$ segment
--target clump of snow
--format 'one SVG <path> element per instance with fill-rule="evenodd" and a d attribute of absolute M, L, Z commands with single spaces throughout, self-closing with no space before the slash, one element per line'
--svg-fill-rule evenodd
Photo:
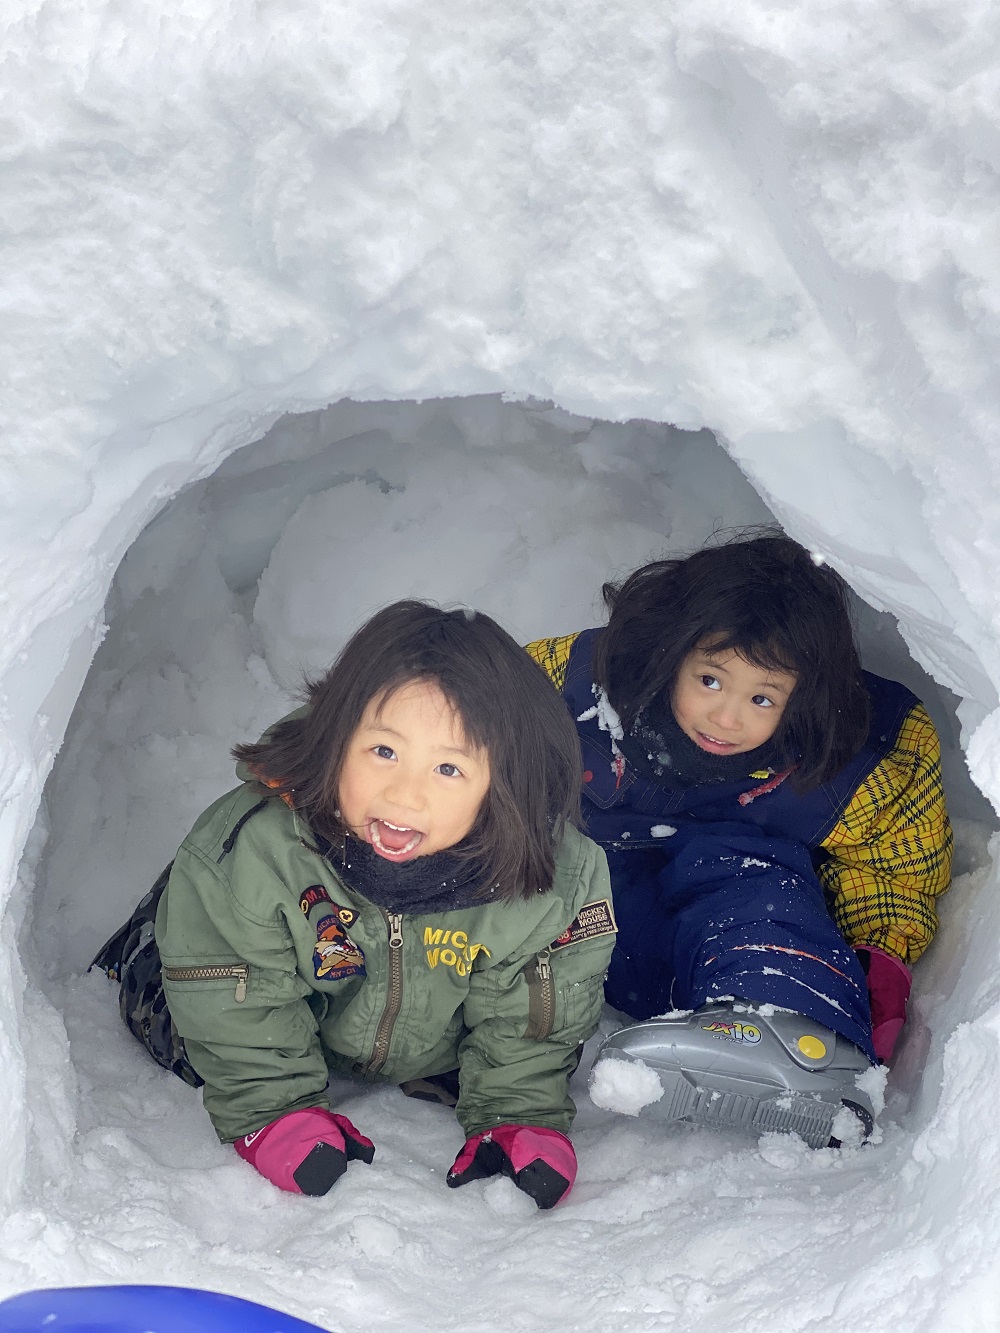
<path fill-rule="evenodd" d="M 497 1177 L 487 1181 L 483 1187 L 483 1196 L 485 1204 L 498 1218 L 504 1221 L 519 1222 L 523 1225 L 537 1218 L 537 1206 L 529 1196 L 517 1188 L 513 1182 L 503 1177 Z"/>
<path fill-rule="evenodd" d="M 842 1148 L 853 1148 L 860 1147 L 865 1139 L 865 1127 L 856 1113 L 846 1106 L 842 1106 L 834 1117 L 831 1128 L 831 1137 L 837 1140 Z"/>
<path fill-rule="evenodd" d="M 744 1003 L 734 1002 L 733 1006 L 734 1012 L 756 1014 L 764 1018 L 769 1018 L 780 1012 L 784 1013 L 795 1012 L 769 1002 L 751 1005 Z"/>
<path fill-rule="evenodd" d="M 597 1060 L 591 1073 L 590 1098 L 596 1106 L 622 1115 L 637 1116 L 642 1109 L 663 1098 L 663 1088 L 657 1072 L 641 1061 L 607 1056 Z"/>
<path fill-rule="evenodd" d="M 595 687 L 595 691 L 598 701 L 597 707 L 598 721 L 600 729 L 609 733 L 613 741 L 622 740 L 624 733 L 621 721 L 616 711 L 602 688 Z"/>
<path fill-rule="evenodd" d="M 881 1115 L 885 1107 L 885 1095 L 889 1072 L 888 1066 L 880 1065 L 874 1065 L 855 1076 L 855 1085 L 870 1099 L 876 1119 Z"/>
<path fill-rule="evenodd" d="M 811 1162 L 813 1154 L 818 1151 L 810 1148 L 800 1136 L 787 1132 L 770 1131 L 760 1136 L 758 1143 L 758 1150 L 763 1161 L 769 1166 L 779 1171 L 787 1173 L 799 1172 Z"/>
<path fill-rule="evenodd" d="M 656 824 L 651 827 L 650 832 L 651 836 L 658 839 L 673 836 L 677 831 L 675 827 L 665 824 Z"/>
<path fill-rule="evenodd" d="M 616 711 L 601 686 L 593 685 L 593 693 L 597 700 L 596 705 L 586 710 L 577 717 L 577 722 L 584 722 L 596 718 L 600 729 L 610 734 L 613 741 L 621 740 L 624 734 L 621 721 Z M 618 754 L 617 747 L 613 746 L 614 752 Z"/>

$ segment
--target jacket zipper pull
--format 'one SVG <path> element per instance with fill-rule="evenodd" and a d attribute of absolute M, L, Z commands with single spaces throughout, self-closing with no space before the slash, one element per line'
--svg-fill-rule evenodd
<path fill-rule="evenodd" d="M 529 999 L 529 1020 L 525 1035 L 535 1040 L 545 1040 L 551 1035 L 555 1014 L 555 993 L 550 956 L 550 950 L 546 949 L 536 955 L 533 964 L 525 972 L 528 983 Z"/>
<path fill-rule="evenodd" d="M 397 950 L 403 948 L 403 939 L 401 931 L 403 916 L 397 913 L 391 913 L 387 915 L 390 931 L 388 945 L 390 949 Z"/>
<path fill-rule="evenodd" d="M 243 966 L 233 969 L 237 979 L 234 996 L 236 1004 L 245 1002 L 247 995 L 248 974 L 249 970 L 248 966 Z"/>

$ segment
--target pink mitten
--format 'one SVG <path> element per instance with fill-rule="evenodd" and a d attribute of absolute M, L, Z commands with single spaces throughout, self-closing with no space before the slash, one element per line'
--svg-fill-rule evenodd
<path fill-rule="evenodd" d="M 912 982 L 910 970 L 900 959 L 881 950 L 867 946 L 858 946 L 856 950 L 866 974 L 871 1009 L 873 1044 L 878 1059 L 885 1064 L 890 1059 L 896 1042 L 905 1022 L 907 1005 Z"/>
<path fill-rule="evenodd" d="M 374 1156 L 374 1144 L 360 1133 L 347 1117 L 316 1107 L 289 1112 L 257 1131 L 236 1140 L 233 1145 L 240 1156 L 280 1189 L 315 1196 L 325 1195 L 346 1169 L 347 1161 L 358 1159 L 370 1164 Z"/>
<path fill-rule="evenodd" d="M 541 1209 L 551 1208 L 568 1194 L 576 1178 L 577 1164 L 574 1150 L 567 1136 L 550 1128 L 503 1124 L 491 1130 L 478 1133 L 467 1140 L 447 1176 L 448 1185 L 453 1187 L 501 1173 L 512 1179 L 517 1187 L 532 1197 Z"/>

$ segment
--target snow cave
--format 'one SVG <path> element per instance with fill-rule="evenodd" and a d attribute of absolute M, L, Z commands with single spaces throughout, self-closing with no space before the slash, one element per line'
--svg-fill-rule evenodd
<path fill-rule="evenodd" d="M 537 0 L 496 13 L 477 6 L 158 4 L 130 15 L 100 0 L 72 8 L 21 0 L 4 20 L 3 321 L 0 721 L 0 1294 L 85 1283 L 170 1283 L 235 1293 L 343 1333 L 374 1327 L 757 1331 L 994 1329 L 1000 1314 L 1000 1150 L 993 1130 L 1000 1087 L 1000 921 L 994 832 L 1000 807 L 997 234 L 996 16 L 977 3 L 916 0 L 873 11 L 847 0 L 561 6 Z M 321 668 L 371 609 L 410 594 L 484 608 L 523 640 L 600 623 L 600 583 L 666 551 L 689 551 L 720 529 L 776 521 L 851 582 L 866 666 L 905 683 L 926 701 L 942 736 L 958 859 L 937 939 L 917 967 L 908 1032 L 889 1076 L 879 1141 L 863 1149 L 811 1151 L 791 1136 L 743 1137 L 601 1112 L 575 1080 L 580 1178 L 568 1204 L 544 1217 L 504 1179 L 451 1194 L 442 1181 L 461 1138 L 450 1112 L 379 1088 L 344 1093 L 380 1149 L 377 1166 L 319 1201 L 278 1195 L 218 1143 L 193 1091 L 152 1064 L 119 1024 L 114 988 L 85 965 L 168 860 L 198 811 L 233 783 L 229 748 L 281 715 L 305 670 Z"/>

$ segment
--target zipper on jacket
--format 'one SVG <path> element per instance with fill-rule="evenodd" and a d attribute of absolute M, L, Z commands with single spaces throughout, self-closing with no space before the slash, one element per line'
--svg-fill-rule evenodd
<path fill-rule="evenodd" d="M 401 1008 L 402 994 L 403 960 L 402 914 L 382 911 L 388 927 L 388 979 L 386 1004 L 378 1024 L 371 1055 L 361 1068 L 361 1072 L 373 1074 L 381 1070 L 387 1058 L 393 1030 Z"/>
<path fill-rule="evenodd" d="M 537 955 L 533 961 L 526 965 L 524 970 L 529 992 L 529 1014 L 525 1037 L 530 1039 L 543 1040 L 550 1036 L 554 1025 L 555 1013 L 555 990 L 550 959 L 551 951 L 547 949 Z"/>
<path fill-rule="evenodd" d="M 232 965 L 210 965 L 186 967 L 167 967 L 163 969 L 164 978 L 169 981 L 206 981 L 228 979 L 232 978 L 236 981 L 234 997 L 237 1004 L 246 1001 L 249 970 L 248 964 L 234 964 Z"/>

